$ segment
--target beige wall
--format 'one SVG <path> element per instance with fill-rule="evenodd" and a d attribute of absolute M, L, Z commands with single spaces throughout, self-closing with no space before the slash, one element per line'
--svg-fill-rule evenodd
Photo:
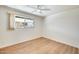
<path fill-rule="evenodd" d="M 44 27 L 43 30 L 44 28 L 43 32 L 44 30 L 43 34 L 45 34 L 43 36 L 51 39 L 56 38 L 53 40 L 57 40 L 56 41 L 68 44 L 72 46 L 79 47 L 79 9 L 75 9 L 67 11 L 66 11 L 55 14 L 47 17 L 44 21 Z"/>
<path fill-rule="evenodd" d="M 29 14 L 15 10 L 8 8 L 0 6 L 0 48 L 3 47 L 4 47 L 18 43 L 25 41 L 26 41 L 40 37 L 41 37 L 42 27 L 41 29 L 42 25 L 42 18 L 34 15 Z M 35 22 L 35 27 L 34 28 L 22 29 L 10 31 L 8 28 L 8 24 L 9 20 L 8 16 L 8 12 L 15 13 L 19 15 L 25 16 L 29 16 L 33 18 Z"/>

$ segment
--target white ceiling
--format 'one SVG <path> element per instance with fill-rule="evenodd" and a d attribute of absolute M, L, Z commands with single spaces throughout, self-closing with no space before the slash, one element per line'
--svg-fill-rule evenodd
<path fill-rule="evenodd" d="M 51 10 L 49 11 L 44 11 L 44 13 L 40 13 L 42 14 L 35 12 L 33 13 L 32 10 L 33 12 L 34 8 L 27 7 L 26 5 L 8 5 L 8 7 L 16 9 L 22 11 L 26 12 L 31 13 L 35 15 L 42 16 L 47 16 L 61 12 L 68 10 L 79 8 L 79 6 L 77 5 L 47 5 L 45 6 Z"/>
<path fill-rule="evenodd" d="M 79 6 L 77 5 L 53 5 L 51 6 L 50 4 L 49 8 L 50 6 L 51 12 L 47 15 L 57 14 L 55 13 L 64 12 L 65 11 L 74 9 L 79 8 Z"/>

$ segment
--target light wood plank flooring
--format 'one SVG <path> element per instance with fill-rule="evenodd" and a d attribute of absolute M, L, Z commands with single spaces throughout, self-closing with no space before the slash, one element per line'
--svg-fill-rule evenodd
<path fill-rule="evenodd" d="M 78 54 L 79 49 L 77 48 L 71 47 L 71 46 L 60 43 L 56 42 L 52 40 L 41 37 L 41 38 L 36 39 L 25 42 L 18 44 L 8 47 L 0 49 L 0 53 L 7 54 L 16 54 L 14 53 L 19 54 Z"/>

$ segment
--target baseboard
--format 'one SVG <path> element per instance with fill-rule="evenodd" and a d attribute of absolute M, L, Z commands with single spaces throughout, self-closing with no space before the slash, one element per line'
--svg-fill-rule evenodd
<path fill-rule="evenodd" d="M 0 47 L 0 49 L 8 47 L 14 45 L 22 43 L 27 41 L 34 40 L 40 38 L 44 38 L 52 40 L 57 42 L 71 46 L 77 48 L 79 48 L 79 47 L 73 44 L 71 44 L 67 42 L 62 41 L 57 38 L 45 36 L 41 37 L 42 36 L 38 37 L 35 37 L 28 40 L 20 41 L 16 43 L 7 44 L 3 46 Z"/>
<path fill-rule="evenodd" d="M 79 46 L 73 44 L 63 41 L 59 40 L 58 38 L 54 37 L 42 36 L 45 38 L 58 42 L 64 44 L 77 48 L 79 48 Z"/>
<path fill-rule="evenodd" d="M 12 43 L 0 46 L 0 49 L 8 47 L 14 45 L 22 43 L 28 41 L 36 39 L 41 38 L 41 36 L 37 37 L 34 37 L 27 40 L 26 39 L 22 41 L 19 41 L 15 43 Z"/>

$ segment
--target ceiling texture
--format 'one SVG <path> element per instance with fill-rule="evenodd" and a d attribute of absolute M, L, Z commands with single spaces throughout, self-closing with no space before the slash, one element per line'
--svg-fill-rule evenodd
<path fill-rule="evenodd" d="M 39 12 L 33 12 L 35 9 L 36 8 L 36 5 L 8 5 L 6 7 L 10 7 L 10 8 L 13 8 L 17 10 L 19 10 L 27 13 L 30 13 L 39 16 L 45 17 L 50 15 L 53 15 L 60 12 L 64 12 L 64 11 L 71 10 L 71 9 L 76 9 L 76 8 L 79 8 L 79 6 L 78 5 L 45 5 L 45 8 L 50 9 L 47 11 L 46 10 L 42 10 L 42 13 L 39 13 Z M 31 8 L 30 6 L 32 6 Z M 34 7 L 33 9 L 32 7 Z"/>

